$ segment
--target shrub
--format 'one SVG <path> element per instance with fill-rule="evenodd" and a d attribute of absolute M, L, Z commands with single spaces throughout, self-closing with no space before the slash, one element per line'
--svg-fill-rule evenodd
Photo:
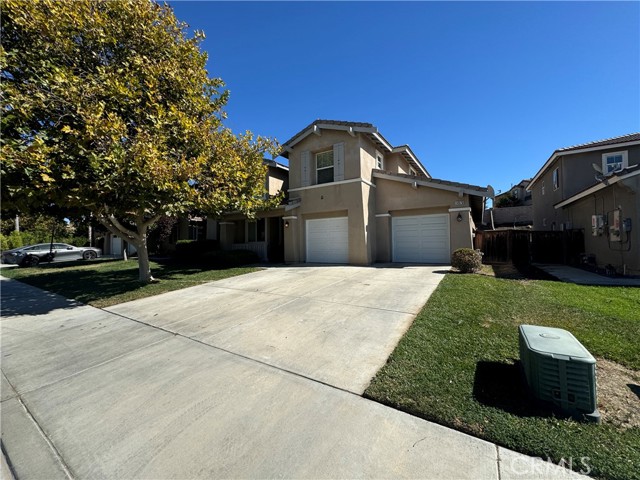
<path fill-rule="evenodd" d="M 482 254 L 479 250 L 475 250 L 467 248 L 462 248 L 454 251 L 452 255 L 452 266 L 463 273 L 473 273 L 479 271 L 482 265 Z"/>
<path fill-rule="evenodd" d="M 218 250 L 216 251 L 210 251 L 201 255 L 200 260 L 207 266 L 219 268 L 225 268 L 236 267 L 260 262 L 259 256 L 255 252 L 247 250 Z"/>
<path fill-rule="evenodd" d="M 182 259 L 187 258 L 196 258 L 206 253 L 215 251 L 219 249 L 219 244 L 217 240 L 178 240 L 176 243 L 175 256 Z"/>

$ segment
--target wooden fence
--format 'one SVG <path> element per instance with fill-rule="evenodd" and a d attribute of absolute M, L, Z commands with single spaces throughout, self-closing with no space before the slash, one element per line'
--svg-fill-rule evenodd
<path fill-rule="evenodd" d="M 477 231 L 474 242 L 475 248 L 483 252 L 483 262 L 488 264 L 495 263 L 505 263 L 510 262 L 516 265 L 527 265 L 531 263 L 548 263 L 578 265 L 580 260 L 580 254 L 584 252 L 584 232 L 580 230 L 554 231 L 533 231 L 509 229 L 510 230 L 486 231 Z"/>

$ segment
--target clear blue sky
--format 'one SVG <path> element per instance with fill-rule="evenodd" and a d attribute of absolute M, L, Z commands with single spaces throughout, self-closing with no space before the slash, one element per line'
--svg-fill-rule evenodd
<path fill-rule="evenodd" d="M 322 2 L 183 2 L 170 2 L 179 18 L 208 35 L 202 46 L 209 53 L 209 74 L 224 79 L 230 92 L 227 126 L 238 132 L 246 130 L 285 141 L 317 118 L 372 122 L 393 145 L 409 144 L 433 177 L 492 187 L 504 191 L 522 178 L 532 177 L 556 148 L 640 131 L 640 3 L 470 2 Z"/>

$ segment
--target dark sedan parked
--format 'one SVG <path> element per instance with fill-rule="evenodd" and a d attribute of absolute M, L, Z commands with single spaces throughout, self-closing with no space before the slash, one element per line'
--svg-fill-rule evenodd
<path fill-rule="evenodd" d="M 42 262 L 61 262 L 81 259 L 90 260 L 97 258 L 101 255 L 101 250 L 93 247 L 76 247 L 68 244 L 60 243 L 44 243 L 35 245 L 26 246 L 6 251 L 2 253 L 1 258 L 2 263 L 9 264 L 17 264 L 21 266 L 35 266 Z"/>

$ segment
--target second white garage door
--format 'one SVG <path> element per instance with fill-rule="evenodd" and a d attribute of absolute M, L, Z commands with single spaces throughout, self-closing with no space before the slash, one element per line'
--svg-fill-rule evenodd
<path fill-rule="evenodd" d="M 315 219 L 306 221 L 306 261 L 310 263 L 348 263 L 348 217 L 337 217 L 335 218 Z"/>
<path fill-rule="evenodd" d="M 392 217 L 393 262 L 419 263 L 441 263 L 446 264 L 450 263 L 449 214 L 396 217 Z"/>

